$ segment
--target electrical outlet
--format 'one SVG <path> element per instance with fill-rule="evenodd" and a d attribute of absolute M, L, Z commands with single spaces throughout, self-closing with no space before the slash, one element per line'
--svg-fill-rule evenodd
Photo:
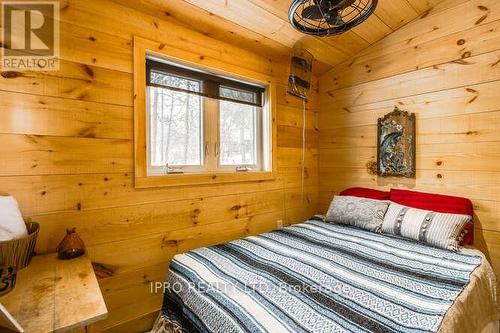
<path fill-rule="evenodd" d="M 277 229 L 279 229 L 283 228 L 283 220 L 278 220 L 276 221 Z"/>

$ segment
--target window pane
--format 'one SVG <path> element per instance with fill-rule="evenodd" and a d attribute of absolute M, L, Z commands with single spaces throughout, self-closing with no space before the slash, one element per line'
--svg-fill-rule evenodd
<path fill-rule="evenodd" d="M 239 103 L 224 101 L 220 101 L 220 165 L 241 165 L 246 164 L 253 165 L 257 164 L 256 147 L 257 147 L 256 118 L 256 107 Z"/>
<path fill-rule="evenodd" d="M 232 100 L 245 102 L 250 103 L 255 103 L 256 101 L 256 94 L 253 92 L 246 91 L 233 88 L 224 87 L 220 87 L 220 96 L 224 98 L 232 99 Z"/>
<path fill-rule="evenodd" d="M 202 104 L 201 97 L 197 95 L 160 88 L 153 87 L 149 87 L 150 133 L 150 150 L 151 166 L 165 166 L 167 163 L 172 166 L 193 165 L 202 165 L 201 145 L 202 135 L 201 128 L 202 120 Z M 200 90 L 200 83 L 197 81 L 161 74 L 161 76 L 156 76 L 154 80 L 159 80 L 178 87 Z"/>
<path fill-rule="evenodd" d="M 150 79 L 151 83 L 161 85 L 166 87 L 170 87 L 175 88 L 196 92 L 200 92 L 200 88 L 201 82 L 197 80 L 186 78 L 181 77 L 173 75 L 167 75 L 163 73 L 152 70 Z"/>

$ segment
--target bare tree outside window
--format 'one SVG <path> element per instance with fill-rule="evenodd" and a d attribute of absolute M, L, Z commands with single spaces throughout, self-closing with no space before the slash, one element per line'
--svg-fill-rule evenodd
<path fill-rule="evenodd" d="M 150 87 L 150 103 L 151 161 L 151 166 L 163 166 L 167 164 L 175 166 L 192 165 L 201 165 L 202 161 L 201 150 L 201 130 L 202 118 L 201 97 L 193 94 L 157 87 Z M 166 86 L 194 91 L 200 91 L 200 82 L 153 72 L 152 82 Z"/>
<path fill-rule="evenodd" d="M 219 121 L 220 131 L 220 161 L 221 165 L 252 165 L 257 164 L 256 143 L 256 109 L 254 106 L 225 101 L 220 101 L 220 117 Z"/>

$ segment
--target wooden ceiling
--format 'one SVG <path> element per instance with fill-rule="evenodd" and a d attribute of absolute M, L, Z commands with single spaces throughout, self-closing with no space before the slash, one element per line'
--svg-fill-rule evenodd
<path fill-rule="evenodd" d="M 310 36 L 302 34 L 292 28 L 288 21 L 288 9 L 292 0 L 113 0 L 116 2 L 131 8 L 189 27 L 202 33 L 231 43 L 250 50 L 257 50 L 262 54 L 274 59 L 289 56 L 291 47 L 298 45 L 308 49 L 318 61 L 315 67 L 315 73 L 320 74 L 328 70 L 333 66 L 342 62 L 429 10 L 443 0 L 379 0 L 375 13 L 367 20 L 360 25 L 341 35 L 323 38 Z"/>

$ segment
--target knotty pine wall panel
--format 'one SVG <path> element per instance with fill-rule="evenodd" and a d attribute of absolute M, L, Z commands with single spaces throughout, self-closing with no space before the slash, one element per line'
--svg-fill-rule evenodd
<path fill-rule="evenodd" d="M 475 245 L 486 253 L 500 279 L 500 222 L 500 94 L 500 2 L 492 0 L 449 2 L 446 8 L 433 10 L 366 49 L 349 61 L 337 66 L 320 78 L 319 126 L 320 210 L 325 212 L 333 195 L 348 187 L 357 186 L 388 189 L 394 187 L 461 196 L 472 199 L 475 209 Z M 417 139 L 416 154 L 417 175 L 415 179 L 381 178 L 371 173 L 370 168 L 376 160 L 376 145 L 377 119 L 392 111 L 395 106 L 416 114 Z"/>
<path fill-rule="evenodd" d="M 162 294 L 150 294 L 150 281 L 164 281 L 169 259 L 177 253 L 275 229 L 277 220 L 283 220 L 285 224 L 301 222 L 317 211 L 318 195 L 318 146 L 316 81 L 307 106 L 304 191 L 302 188 L 302 101 L 285 93 L 289 63 L 249 51 L 146 14 L 103 0 L 61 0 L 61 69 L 57 72 L 1 72 L 0 82 L 0 194 L 16 195 L 25 218 L 41 223 L 37 253 L 53 252 L 68 227 L 76 226 L 97 269 L 99 280 L 109 311 L 109 317 L 99 324 L 100 329 L 114 331 L 134 331 L 149 325 L 160 308 Z M 154 188 L 136 190 L 133 185 L 133 76 L 132 39 L 134 35 L 165 43 L 165 47 L 208 62 L 212 59 L 223 59 L 229 69 L 239 67 L 273 76 L 278 80 L 278 178 L 274 181 L 235 183 L 190 187 Z"/>

